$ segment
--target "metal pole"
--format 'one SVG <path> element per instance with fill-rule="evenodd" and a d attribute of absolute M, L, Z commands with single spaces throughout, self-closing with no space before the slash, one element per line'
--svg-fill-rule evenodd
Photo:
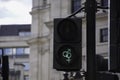
<path fill-rule="evenodd" d="M 86 79 L 89 80 L 96 80 L 96 62 L 95 58 L 96 54 L 96 36 L 95 38 L 96 34 L 95 35 L 96 31 L 96 1 L 94 0 L 86 0 L 86 12 L 87 16 L 86 14 L 87 24 L 86 23 L 87 27 L 87 70 Z"/>
<path fill-rule="evenodd" d="M 3 79 L 1 80 L 9 80 L 9 63 L 8 56 L 6 56 L 5 57 L 4 52 L 2 48 L 2 77 Z"/>

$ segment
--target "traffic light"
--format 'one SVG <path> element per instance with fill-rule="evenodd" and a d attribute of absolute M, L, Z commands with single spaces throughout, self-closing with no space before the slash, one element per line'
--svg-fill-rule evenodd
<path fill-rule="evenodd" d="M 3 80 L 9 80 L 9 65 L 8 56 L 2 56 L 2 74 Z"/>
<path fill-rule="evenodd" d="M 120 5 L 120 0 L 110 0 L 110 43 L 109 41 L 110 45 L 110 49 L 109 47 L 110 52 L 109 56 L 110 54 L 109 59 L 110 57 L 109 61 L 110 65 L 109 66 L 109 70 L 113 72 L 120 72 L 120 9 L 119 11 L 120 6 L 119 3 Z"/>
<path fill-rule="evenodd" d="M 81 44 L 82 40 L 81 41 L 82 37 L 82 20 L 79 18 L 80 19 L 76 18 L 56 18 L 58 19 L 54 19 L 54 45 L 52 46 L 54 46 L 53 50 L 54 48 L 53 61 L 53 68 L 58 70 L 61 71 L 77 71 L 81 69 L 81 61 L 82 51 L 81 46 L 82 42 Z"/>

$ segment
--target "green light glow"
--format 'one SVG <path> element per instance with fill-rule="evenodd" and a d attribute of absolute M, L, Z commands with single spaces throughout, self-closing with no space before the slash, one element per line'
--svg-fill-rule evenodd
<path fill-rule="evenodd" d="M 64 57 L 65 57 L 67 62 L 70 63 L 72 55 L 71 50 L 72 49 L 67 49 L 67 50 L 62 52 L 63 56 Z"/>

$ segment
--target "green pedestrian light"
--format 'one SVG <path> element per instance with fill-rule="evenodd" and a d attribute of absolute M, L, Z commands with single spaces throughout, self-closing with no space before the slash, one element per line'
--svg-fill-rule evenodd
<path fill-rule="evenodd" d="M 81 47 L 82 41 L 81 43 L 82 39 L 81 41 L 82 37 L 82 28 L 81 30 L 82 26 L 81 27 L 82 23 L 82 20 L 79 18 L 80 19 L 76 18 L 77 19 L 73 18 L 58 18 L 54 20 L 54 40 L 53 38 L 54 42 L 53 40 L 54 45 L 53 43 L 54 48 L 52 49 L 54 49 L 53 52 L 53 68 L 60 71 L 77 71 L 81 69 L 81 59 L 82 51 Z"/>

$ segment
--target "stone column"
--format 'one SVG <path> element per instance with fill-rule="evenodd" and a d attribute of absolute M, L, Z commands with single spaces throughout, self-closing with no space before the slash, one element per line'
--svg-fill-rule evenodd
<path fill-rule="evenodd" d="M 43 37 L 36 38 L 29 40 L 30 50 L 30 80 L 49 80 L 48 77 L 48 63 L 49 65 L 48 60 L 49 58 L 48 57 L 49 53 L 48 55 L 47 49 L 46 51 L 44 47 L 48 47 L 49 46 L 45 44 L 48 42 L 47 36 L 45 36 Z"/>
<path fill-rule="evenodd" d="M 44 23 L 49 20 L 50 16 L 49 18 L 50 13 L 49 15 L 50 6 L 49 4 L 45 6 L 43 6 L 42 1 L 44 0 L 33 0 L 33 7 L 31 12 L 32 18 L 32 24 L 31 29 L 32 33 L 31 37 L 28 41 L 28 43 L 30 47 L 30 80 L 50 80 L 48 79 L 49 75 L 48 77 L 49 71 L 48 72 L 49 56 L 49 48 L 48 50 L 49 43 L 49 39 L 48 35 L 49 35 L 48 33 L 49 31 L 45 25 Z"/>

